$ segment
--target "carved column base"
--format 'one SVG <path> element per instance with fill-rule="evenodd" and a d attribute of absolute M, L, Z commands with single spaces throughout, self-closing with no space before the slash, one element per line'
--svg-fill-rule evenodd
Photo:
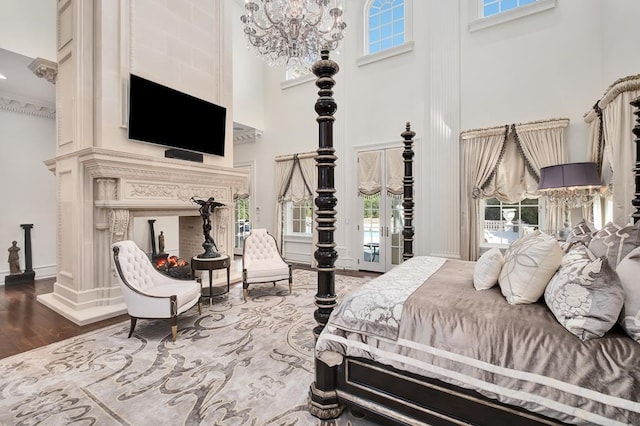
<path fill-rule="evenodd" d="M 311 414 L 316 417 L 323 420 L 334 419 L 340 416 L 343 411 L 345 406 L 338 403 L 337 394 L 336 390 L 327 392 L 317 389 L 315 382 L 310 385 L 308 400 L 308 409 Z"/>

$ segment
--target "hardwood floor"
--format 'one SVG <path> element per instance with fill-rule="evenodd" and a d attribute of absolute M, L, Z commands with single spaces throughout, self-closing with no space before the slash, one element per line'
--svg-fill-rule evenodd
<path fill-rule="evenodd" d="M 84 326 L 79 326 L 37 301 L 37 295 L 53 292 L 54 278 L 38 280 L 34 283 L 5 286 L 0 291 L 0 359 L 39 347 L 109 325 L 128 320 L 128 315 L 123 315 Z"/>
<path fill-rule="evenodd" d="M 48 279 L 36 280 L 35 283 L 6 286 L 1 287 L 0 294 L 0 359 L 4 358 L 100 328 L 124 321 L 128 321 L 128 315 L 123 315 L 80 327 L 37 301 L 37 295 L 49 293 L 53 291 L 54 278 Z M 339 271 L 340 274 L 364 277 L 365 276 L 378 276 L 378 273 L 359 271 Z M 311 269 L 295 265 L 293 269 Z"/>

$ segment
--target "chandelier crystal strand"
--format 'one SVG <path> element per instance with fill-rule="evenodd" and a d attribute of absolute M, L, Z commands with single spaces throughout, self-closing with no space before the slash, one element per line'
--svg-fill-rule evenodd
<path fill-rule="evenodd" d="M 258 55 L 266 59 L 270 66 L 281 65 L 290 69 L 303 68 L 308 69 L 313 63 L 319 59 L 321 50 L 336 50 L 343 37 L 343 32 L 347 25 L 342 20 L 343 11 L 338 7 L 336 0 L 245 0 L 245 14 L 240 17 L 250 46 L 255 47 Z"/>

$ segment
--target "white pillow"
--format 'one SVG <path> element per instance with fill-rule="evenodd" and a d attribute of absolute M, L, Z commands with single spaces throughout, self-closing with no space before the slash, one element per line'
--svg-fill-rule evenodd
<path fill-rule="evenodd" d="M 616 269 L 624 290 L 624 304 L 618 321 L 622 326 L 630 337 L 640 343 L 640 246 L 629 253 L 618 265 Z"/>
<path fill-rule="evenodd" d="M 539 231 L 538 233 L 530 234 L 514 242 L 510 247 L 505 257 L 505 261 L 499 276 L 499 283 L 502 293 L 510 304 L 521 304 L 534 303 L 542 296 L 549 281 L 561 264 L 563 253 L 557 241 L 552 237 Z"/>
<path fill-rule="evenodd" d="M 501 269 L 504 263 L 504 258 L 499 248 L 492 248 L 483 254 L 478 260 L 474 268 L 473 279 L 473 283 L 476 290 L 483 290 L 488 289 L 497 284 Z"/>

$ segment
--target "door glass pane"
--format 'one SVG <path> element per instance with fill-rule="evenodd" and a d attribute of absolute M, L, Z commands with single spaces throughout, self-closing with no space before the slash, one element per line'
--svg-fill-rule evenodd
<path fill-rule="evenodd" d="M 372 262 L 379 263 L 380 261 L 379 253 L 380 235 L 380 214 L 379 207 L 380 195 L 379 194 L 372 196 L 367 196 L 363 198 L 363 215 L 364 221 L 363 225 L 364 245 L 364 249 L 363 258 L 364 262 Z"/>
<path fill-rule="evenodd" d="M 403 220 L 402 197 L 391 197 L 391 211 L 390 226 L 389 226 L 391 238 L 391 261 L 393 265 L 397 265 L 402 262 L 403 248 L 403 238 L 402 234 L 403 226 Z"/>
<path fill-rule="evenodd" d="M 251 227 L 249 217 L 249 205 L 250 201 L 249 198 L 236 200 L 235 211 L 235 229 L 236 229 L 234 241 L 235 248 L 242 251 L 245 238 L 249 235 Z"/>

